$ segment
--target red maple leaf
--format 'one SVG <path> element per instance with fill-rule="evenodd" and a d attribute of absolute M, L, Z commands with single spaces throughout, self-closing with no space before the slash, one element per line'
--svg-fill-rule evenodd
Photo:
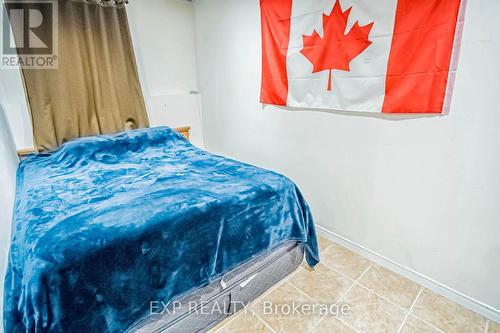
<path fill-rule="evenodd" d="M 348 33 L 344 33 L 346 29 L 348 20 L 352 6 L 343 12 L 338 1 L 336 1 L 330 15 L 323 14 L 323 37 L 322 39 L 316 30 L 309 36 L 303 35 L 303 48 L 300 52 L 313 64 L 313 73 L 319 72 L 325 70 L 329 70 L 328 91 L 331 91 L 331 84 L 332 70 L 337 69 L 346 71 L 350 71 L 349 65 L 351 61 L 368 47 L 372 43 L 368 38 L 373 22 L 360 27 L 357 20 Z"/>

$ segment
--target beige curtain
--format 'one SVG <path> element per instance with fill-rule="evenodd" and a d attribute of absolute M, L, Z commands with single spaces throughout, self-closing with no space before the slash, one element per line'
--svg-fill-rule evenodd
<path fill-rule="evenodd" d="M 97 4 L 101 6 L 108 7 L 114 7 L 112 6 L 118 7 L 122 7 L 126 4 L 128 4 L 128 0 L 74 0 L 72 1 L 81 2 L 85 2 L 90 3 Z"/>
<path fill-rule="evenodd" d="M 136 127 L 148 127 L 148 120 L 138 76 L 125 8 L 121 6 L 100 6 L 91 1 L 79 2 L 64 0 L 58 2 L 59 22 L 58 55 L 59 69 L 22 69 L 28 101 L 31 109 L 35 143 L 39 151 L 53 148 L 73 138 L 98 134 L 113 133 Z"/>

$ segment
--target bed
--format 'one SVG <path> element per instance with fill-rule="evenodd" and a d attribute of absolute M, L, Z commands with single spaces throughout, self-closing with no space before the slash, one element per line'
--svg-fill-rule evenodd
<path fill-rule="evenodd" d="M 12 241 L 5 283 L 4 308 L 4 325 L 6 332 L 69 332 L 180 331 L 188 326 L 192 331 L 201 331 L 212 326 L 235 309 L 221 315 L 194 320 L 191 311 L 179 311 L 173 317 L 152 312 L 154 304 L 172 305 L 175 301 L 208 298 L 241 297 L 245 303 L 250 301 L 300 263 L 303 251 L 309 266 L 315 266 L 319 260 L 315 230 L 310 210 L 297 187 L 287 178 L 279 174 L 209 153 L 195 147 L 179 134 L 166 126 L 111 135 L 82 138 L 68 142 L 52 152 L 30 155 L 21 162 L 18 171 Z M 245 285 L 255 283 L 255 288 L 237 292 L 235 287 Z M 268 276 L 255 274 L 255 266 L 261 271 L 280 272 Z M 239 276 L 230 284 L 225 279 L 229 276 Z M 148 325 L 155 325 L 153 329 L 143 330 Z"/>

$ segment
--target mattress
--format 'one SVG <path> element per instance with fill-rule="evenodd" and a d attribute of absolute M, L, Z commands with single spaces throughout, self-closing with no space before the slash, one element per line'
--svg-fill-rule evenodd
<path fill-rule="evenodd" d="M 132 326 L 127 332 L 132 333 L 182 333 L 205 332 L 229 316 L 242 309 L 278 282 L 295 270 L 303 260 L 304 248 L 300 243 L 288 242 L 275 250 L 260 256 L 232 270 L 216 281 L 169 303 L 164 303 L 160 300 L 153 301 L 150 307 L 152 313 Z"/>
<path fill-rule="evenodd" d="M 65 143 L 57 150 L 29 156 L 21 162 L 18 168 L 13 233 L 5 282 L 4 322 L 6 332 L 123 332 L 132 324 L 149 313 L 150 300 L 168 302 L 203 286 L 208 285 L 236 267 L 289 241 L 302 242 L 308 263 L 313 266 L 319 259 L 314 224 L 310 210 L 296 185 L 283 175 L 209 153 L 195 147 L 172 129 L 161 127 L 109 135 L 84 138 Z"/>

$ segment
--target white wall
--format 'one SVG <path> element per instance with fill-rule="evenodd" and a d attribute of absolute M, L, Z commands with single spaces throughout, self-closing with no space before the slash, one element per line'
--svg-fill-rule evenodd
<path fill-rule="evenodd" d="M 12 133 L 17 149 L 22 149 L 33 148 L 33 139 L 31 122 L 28 109 L 20 72 L 19 68 L 6 69 L 0 68 L 0 107 L 3 108 L 8 121 L 12 128 Z"/>
<path fill-rule="evenodd" d="M 15 174 L 18 162 L 10 129 L 7 123 L 7 120 L 1 107 L 0 108 L 0 182 L 1 186 L 0 195 L 0 333 L 3 331 L 3 322 L 2 318 L 3 312 L 3 298 L 4 276 L 8 254 L 8 249 L 10 241 L 14 194 L 15 190 Z"/>
<path fill-rule="evenodd" d="M 196 0 L 195 5 L 196 41 L 199 85 L 202 99 L 206 144 L 209 149 L 284 173 L 298 183 L 312 207 L 316 222 L 327 229 L 394 261 L 412 269 L 492 307 L 500 310 L 500 117 L 498 97 L 500 90 L 500 21 L 498 17 L 500 2 L 496 0 L 479 0 L 469 1 L 459 67 L 450 116 L 396 120 L 312 111 L 292 111 L 259 104 L 261 58 L 259 0 Z"/>
<path fill-rule="evenodd" d="M 0 108 L 2 108 L 12 129 L 12 133 L 17 149 L 33 148 L 33 140 L 31 123 L 26 100 L 19 67 L 5 69 L 0 67 Z M 0 5 L 3 6 L 3 0 L 0 0 Z"/>
<path fill-rule="evenodd" d="M 185 0 L 149 0 L 147 1 L 131 1 L 127 8 L 129 23 L 138 64 L 139 72 L 148 110 L 151 126 L 165 125 L 176 127 L 188 125 L 192 127 L 191 135 L 193 144 L 203 146 L 203 138 L 200 111 L 200 97 L 197 93 L 196 58 L 195 49 L 193 4 Z"/>

